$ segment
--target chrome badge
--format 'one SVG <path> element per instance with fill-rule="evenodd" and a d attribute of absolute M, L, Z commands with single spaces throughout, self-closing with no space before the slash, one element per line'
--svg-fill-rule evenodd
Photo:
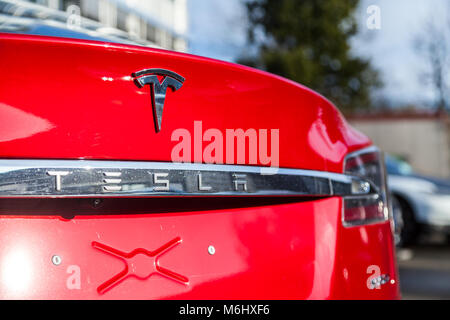
<path fill-rule="evenodd" d="M 375 187 L 363 188 L 359 186 L 371 183 L 356 176 L 336 173 L 299 169 L 279 168 L 276 174 L 266 175 L 262 174 L 262 167 L 214 164 L 132 161 L 74 160 L 40 160 L 0 159 L 0 198 L 25 197 L 59 198 L 70 197 L 131 197 L 184 196 L 278 196 L 282 195 L 301 196 L 348 196 L 357 197 L 363 195 L 372 195 L 376 198 Z"/>
<path fill-rule="evenodd" d="M 164 69 L 145 69 L 140 71 L 139 71 L 132 74 L 135 83 L 139 88 L 143 88 L 146 84 L 150 85 L 150 91 L 156 132 L 160 132 L 161 128 L 162 116 L 166 94 L 167 88 L 171 88 L 174 92 L 182 87 L 185 79 L 174 72 Z M 158 76 L 162 76 L 163 78 L 162 82 L 159 81 Z"/>

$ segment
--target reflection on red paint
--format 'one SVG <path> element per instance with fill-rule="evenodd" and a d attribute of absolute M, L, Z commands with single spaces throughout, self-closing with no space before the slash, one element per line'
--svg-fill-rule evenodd
<path fill-rule="evenodd" d="M 0 117 L 1 121 L 0 132 L 0 143 L 3 142 L 12 141 L 18 139 L 29 138 L 36 134 L 48 131 L 55 127 L 47 120 L 39 117 L 28 112 L 24 111 L 19 108 L 16 108 L 0 102 Z"/>
<path fill-rule="evenodd" d="M 91 243 L 93 247 L 106 253 L 119 258 L 125 262 L 125 268 L 110 279 L 101 284 L 97 289 L 101 294 L 107 291 L 128 277 L 135 277 L 139 279 L 144 280 L 155 274 L 159 274 L 180 282 L 185 284 L 188 282 L 188 278 L 159 265 L 159 257 L 171 249 L 175 246 L 181 243 L 181 237 L 177 237 L 153 251 L 150 251 L 142 248 L 136 249 L 131 252 L 127 253 L 116 249 L 95 241 Z"/>

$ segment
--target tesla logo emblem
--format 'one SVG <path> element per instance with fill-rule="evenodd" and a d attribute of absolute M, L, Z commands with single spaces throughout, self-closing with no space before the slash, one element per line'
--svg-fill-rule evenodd
<path fill-rule="evenodd" d="M 141 280 L 145 280 L 155 274 L 158 274 L 184 284 L 188 284 L 188 278 L 172 271 L 159 265 L 159 258 L 168 251 L 177 245 L 181 243 L 181 237 L 177 237 L 153 251 L 151 251 L 141 248 L 136 249 L 130 252 L 124 252 L 101 243 L 97 242 L 92 242 L 93 247 L 105 253 L 116 257 L 124 262 L 124 269 L 100 285 L 97 290 L 101 295 L 130 276 Z"/>
<path fill-rule="evenodd" d="M 145 69 L 132 74 L 135 83 L 139 88 L 143 88 L 146 84 L 150 85 L 150 89 L 154 120 L 156 133 L 161 130 L 162 116 L 166 94 L 167 89 L 171 88 L 174 92 L 181 88 L 185 79 L 181 76 L 171 71 L 163 69 Z M 158 80 L 158 76 L 162 77 L 162 81 Z"/>

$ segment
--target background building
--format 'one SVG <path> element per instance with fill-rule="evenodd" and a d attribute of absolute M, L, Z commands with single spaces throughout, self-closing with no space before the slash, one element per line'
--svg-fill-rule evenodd
<path fill-rule="evenodd" d="M 446 113 L 416 112 L 410 112 L 394 113 L 390 113 L 371 115 L 355 115 L 346 117 L 355 128 L 369 136 L 375 144 L 384 151 L 401 158 L 410 163 L 414 170 L 419 173 L 444 178 L 450 178 L 450 120 Z"/>
<path fill-rule="evenodd" d="M 97 21 L 106 27 L 115 28 L 127 32 L 130 36 L 150 42 L 167 49 L 185 52 L 188 46 L 187 41 L 188 23 L 187 0 L 28 0 L 28 2 L 37 3 L 56 10 L 65 11 L 71 14 L 78 14 L 91 20 Z"/>

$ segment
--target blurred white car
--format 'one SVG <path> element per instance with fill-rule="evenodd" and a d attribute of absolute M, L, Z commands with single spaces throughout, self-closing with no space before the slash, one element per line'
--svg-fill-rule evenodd
<path fill-rule="evenodd" d="M 387 154 L 385 158 L 388 177 L 388 184 L 392 197 L 392 205 L 395 219 L 399 233 L 398 245 L 403 246 L 407 246 L 415 243 L 419 236 L 424 232 L 438 232 L 445 233 L 449 240 L 450 232 L 450 180 L 441 179 L 415 174 L 407 163 L 392 157 Z"/>

